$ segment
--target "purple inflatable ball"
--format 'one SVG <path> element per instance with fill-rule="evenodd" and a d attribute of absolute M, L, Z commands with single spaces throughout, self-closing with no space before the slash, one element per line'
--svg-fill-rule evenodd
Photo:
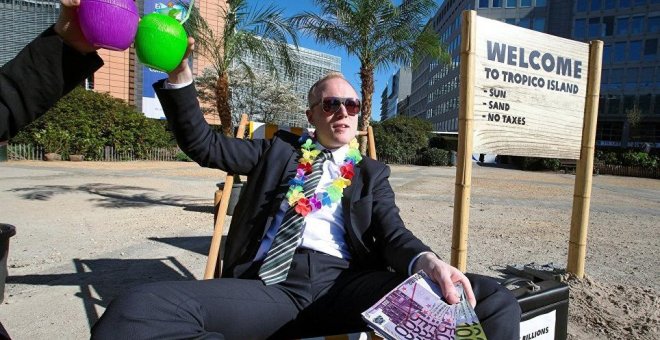
<path fill-rule="evenodd" d="M 78 12 L 79 20 L 81 29 L 87 41 L 97 47 L 113 50 L 121 51 L 127 49 L 134 40 L 137 29 L 139 18 L 137 6 L 133 0 L 81 0 Z"/>

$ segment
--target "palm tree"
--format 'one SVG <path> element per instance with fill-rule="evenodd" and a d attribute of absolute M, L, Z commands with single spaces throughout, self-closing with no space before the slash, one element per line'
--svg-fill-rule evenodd
<path fill-rule="evenodd" d="M 229 84 L 229 69 L 233 67 L 243 69 L 249 77 L 254 78 L 254 73 L 249 63 L 248 58 L 262 61 L 271 73 L 277 74 L 278 67 L 282 66 L 287 74 L 292 74 L 295 58 L 291 48 L 286 42 L 289 38 L 297 49 L 298 41 L 296 32 L 291 23 L 282 14 L 282 10 L 273 5 L 257 8 L 249 8 L 246 0 L 227 0 L 227 7 L 223 9 L 221 15 L 224 26 L 221 32 L 214 32 L 195 8 L 186 24 L 187 31 L 195 38 L 196 52 L 210 60 L 217 79 L 214 88 L 215 106 L 221 122 L 222 130 L 225 135 L 231 136 L 233 129 L 232 115 L 230 103 L 231 91 Z"/>
<path fill-rule="evenodd" d="M 448 61 L 449 57 L 441 46 L 439 38 L 432 28 L 423 22 L 437 7 L 435 0 L 404 0 L 401 6 L 394 5 L 391 0 L 315 0 L 316 5 L 320 8 L 320 14 L 305 12 L 291 18 L 294 25 L 306 33 L 314 37 L 318 43 L 326 43 L 333 46 L 345 48 L 349 55 L 353 55 L 359 58 L 361 65 L 360 69 L 361 91 L 363 105 L 361 109 L 362 119 L 362 128 L 368 127 L 370 122 L 372 98 L 374 87 L 374 71 L 388 68 L 394 65 L 417 65 L 423 57 L 428 57 Z M 366 152 L 366 144 L 362 143 L 362 152 Z"/>

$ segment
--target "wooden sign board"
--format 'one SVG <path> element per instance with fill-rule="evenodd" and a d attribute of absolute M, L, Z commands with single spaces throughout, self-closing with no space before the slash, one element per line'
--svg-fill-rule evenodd
<path fill-rule="evenodd" d="M 582 43 L 522 28 L 477 16 L 476 29 L 474 96 L 474 121 L 473 150 L 477 153 L 490 153 L 508 155 L 571 159 L 580 159 L 580 154 L 589 61 L 589 44 Z"/>

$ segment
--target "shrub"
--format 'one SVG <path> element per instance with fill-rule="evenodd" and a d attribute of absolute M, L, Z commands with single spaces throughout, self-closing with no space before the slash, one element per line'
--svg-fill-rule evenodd
<path fill-rule="evenodd" d="M 622 165 L 631 166 L 636 166 L 648 168 L 656 168 L 658 165 L 658 161 L 657 157 L 648 154 L 643 152 L 633 152 L 629 151 L 620 155 L 621 163 Z"/>
<path fill-rule="evenodd" d="M 46 153 L 56 153 L 60 154 L 65 153 L 68 149 L 71 138 L 70 134 L 66 131 L 55 125 L 50 125 L 34 133 L 34 139 L 37 143 L 43 147 Z"/>
<path fill-rule="evenodd" d="M 165 128 L 163 122 L 147 118 L 128 104 L 107 94 L 92 92 L 79 87 L 63 98 L 43 116 L 28 126 L 11 141 L 15 143 L 21 143 L 42 145 L 47 150 L 51 147 L 57 148 L 51 143 L 63 143 L 62 139 L 65 134 L 69 136 L 68 142 L 62 148 L 61 152 L 65 154 L 82 154 L 87 159 L 101 159 L 103 146 L 112 146 L 119 152 L 132 151 L 136 157 L 142 157 L 146 155 L 146 150 L 151 148 L 171 146 L 173 138 Z"/>
<path fill-rule="evenodd" d="M 445 166 L 449 165 L 450 156 L 449 155 L 449 151 L 436 148 L 429 148 L 424 150 L 420 153 L 422 157 L 422 165 L 433 166 Z"/>
<path fill-rule="evenodd" d="M 382 155 L 383 158 L 400 160 L 408 158 L 412 155 L 416 155 L 421 150 L 428 147 L 429 143 L 429 136 L 433 126 L 428 122 L 417 118 L 405 116 L 397 116 L 395 118 L 373 124 L 375 141 L 378 155 Z"/>
<path fill-rule="evenodd" d="M 512 156 L 510 157 L 512 164 L 517 165 L 520 169 L 525 170 L 530 170 L 534 171 L 539 170 L 548 170 L 557 171 L 561 167 L 561 163 L 558 159 L 552 158 L 525 157 L 522 156 Z"/>
<path fill-rule="evenodd" d="M 194 161 L 187 155 L 183 152 L 179 150 L 175 156 L 176 161 L 191 162 Z"/>
<path fill-rule="evenodd" d="M 606 164 L 615 165 L 619 165 L 622 163 L 621 162 L 618 157 L 616 152 L 609 151 L 605 151 L 597 150 L 595 154 L 595 158 L 602 163 Z"/>

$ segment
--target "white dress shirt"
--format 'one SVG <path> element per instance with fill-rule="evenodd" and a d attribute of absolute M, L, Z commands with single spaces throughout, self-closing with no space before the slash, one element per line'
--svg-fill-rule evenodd
<path fill-rule="evenodd" d="M 340 200 L 328 206 L 324 206 L 320 209 L 309 213 L 304 219 L 304 226 L 302 238 L 299 242 L 299 247 L 315 250 L 347 260 L 352 258 L 345 239 L 344 218 Z M 340 177 L 340 167 L 343 163 L 348 151 L 348 144 L 338 149 L 331 150 L 332 158 L 325 161 L 322 165 L 323 173 L 316 188 L 315 192 L 323 192 L 336 178 Z M 260 260 L 264 258 L 269 250 L 286 211 L 289 207 L 288 200 L 284 199 L 263 240 L 254 260 Z M 321 150 L 325 149 L 321 145 Z"/>

